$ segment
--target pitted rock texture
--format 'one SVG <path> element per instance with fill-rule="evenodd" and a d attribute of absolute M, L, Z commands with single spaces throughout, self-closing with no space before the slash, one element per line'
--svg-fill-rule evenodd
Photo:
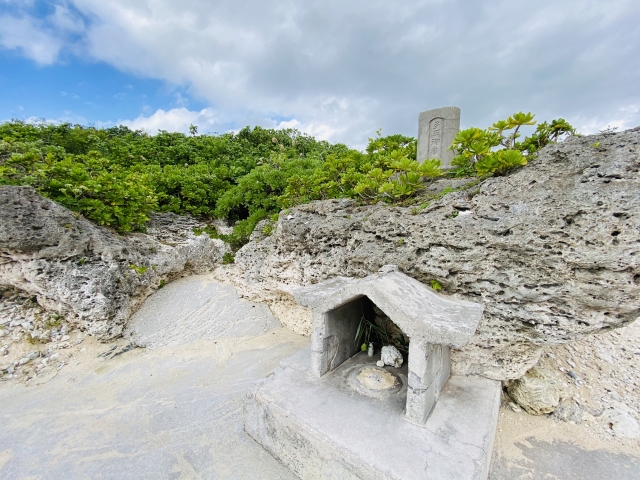
<path fill-rule="evenodd" d="M 402 355 L 398 349 L 394 346 L 383 346 L 381 350 L 381 359 L 384 363 L 386 365 L 392 366 L 396 368 L 400 368 L 403 363 L 403 359 Z"/>
<path fill-rule="evenodd" d="M 118 235 L 108 229 L 99 227 L 59 205 L 38 195 L 32 187 L 0 186 L 0 284 L 17 288 L 37 298 L 37 302 L 47 310 L 64 315 L 65 319 L 100 339 L 108 340 L 121 334 L 126 321 L 148 295 L 164 282 L 184 273 L 206 273 L 218 264 L 227 248 L 222 241 L 212 239 L 205 235 L 195 236 L 192 231 L 194 227 L 202 227 L 197 220 L 172 214 L 153 215 L 146 234 Z"/>
<path fill-rule="evenodd" d="M 510 382 L 507 387 L 507 391 L 510 397 L 528 413 L 534 415 L 540 415 L 553 412 L 560 401 L 561 393 L 560 383 L 550 371 L 543 368 L 535 367 L 530 370 L 521 378 Z"/>
<path fill-rule="evenodd" d="M 486 310 L 470 346 L 452 352 L 453 373 L 474 373 L 501 380 L 518 378 L 536 363 L 544 345 L 565 343 L 594 333 L 628 324 L 640 315 L 640 128 L 620 133 L 573 138 L 544 149 L 536 160 L 507 176 L 488 179 L 474 187 L 447 195 L 416 214 L 416 209 L 381 205 L 359 206 L 349 200 L 320 201 L 294 208 L 286 215 L 281 215 L 273 236 L 247 245 L 236 255 L 236 263 L 244 269 L 247 281 L 304 285 L 339 276 L 365 277 L 387 264 L 397 264 L 401 271 L 427 284 L 436 279 L 442 286 L 441 293 L 484 304 Z"/>

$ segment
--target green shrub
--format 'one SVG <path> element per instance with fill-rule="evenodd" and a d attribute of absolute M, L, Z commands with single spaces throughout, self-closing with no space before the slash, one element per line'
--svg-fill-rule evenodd
<path fill-rule="evenodd" d="M 273 222 L 270 222 L 265 225 L 264 225 L 262 229 L 262 233 L 267 236 L 268 236 L 272 235 L 275 230 L 276 226 Z"/>
<path fill-rule="evenodd" d="M 502 175 L 513 169 L 526 164 L 527 160 L 519 150 L 500 150 L 490 155 L 486 155 L 475 163 L 474 167 L 480 176 L 488 175 L 494 173 L 500 175 Z"/>
<path fill-rule="evenodd" d="M 550 123 L 544 122 L 538 125 L 534 133 L 521 142 L 517 141 L 521 136 L 520 129 L 524 126 L 531 126 L 536 124 L 533 114 L 519 112 L 511 116 L 506 120 L 500 120 L 487 129 L 471 128 L 458 132 L 451 147 L 457 154 L 452 161 L 453 169 L 448 173 L 453 176 L 470 176 L 479 175 L 483 176 L 492 174 L 503 175 L 516 168 L 525 165 L 530 158 L 539 150 L 550 143 L 558 141 L 563 135 L 576 135 L 575 129 L 563 119 L 554 120 Z"/>
<path fill-rule="evenodd" d="M 355 151 L 344 151 L 328 156 L 326 160 L 310 173 L 306 172 L 294 176 L 289 179 L 287 188 L 280 199 L 280 206 L 287 207 L 310 201 L 331 198 L 355 198 L 365 202 L 387 201 L 392 202 L 400 201 L 412 196 L 424 187 L 424 182 L 442 175 L 440 160 L 434 159 L 428 160 L 421 164 L 415 161 L 416 151 L 416 139 L 399 135 L 381 137 L 378 130 L 378 137 L 369 139 L 366 154 Z"/>
<path fill-rule="evenodd" d="M 42 194 L 85 216 L 96 223 L 122 231 L 143 230 L 150 211 L 166 211 L 212 217 L 219 211 L 224 212 L 232 192 L 242 179 L 276 154 L 280 164 L 287 164 L 284 177 L 302 161 L 322 161 L 336 146 L 313 139 L 294 130 L 245 129 L 239 132 L 220 135 L 197 135 L 197 128 L 191 129 L 191 136 L 161 131 L 154 136 L 122 126 L 105 129 L 66 124 L 28 124 L 17 120 L 0 124 L 0 185 L 32 185 Z M 246 220 L 254 211 L 264 209 L 263 203 L 272 209 L 278 194 L 284 189 L 284 184 L 280 191 L 267 189 L 263 198 L 254 198 L 248 202 L 248 209 L 239 202 L 229 206 L 228 213 L 231 220 Z M 235 237 L 242 238 L 258 215 L 254 214 L 251 219 L 238 227 Z M 226 194 L 225 198 L 218 211 L 218 202 Z"/>
<path fill-rule="evenodd" d="M 38 151 L 31 146 L 16 148 L 17 152 L 11 152 L 5 142 L 0 148 L 0 155 L 4 154 L 3 170 L 0 174 L 0 184 L 32 185 L 43 195 L 88 218 L 98 224 L 117 228 L 122 231 L 130 231 L 143 228 L 148 219 L 148 213 L 157 207 L 157 199 L 148 174 L 127 170 L 101 156 L 100 152 L 92 150 L 84 154 L 72 155 L 55 148 L 49 148 Z"/>
<path fill-rule="evenodd" d="M 130 269 L 135 271 L 138 275 L 141 275 L 148 271 L 148 267 L 143 265 L 141 266 L 134 264 L 129 265 L 129 267 Z"/>
<path fill-rule="evenodd" d="M 364 153 L 342 145 L 319 141 L 291 129 L 277 130 L 247 127 L 236 133 L 200 135 L 196 126 L 191 126 L 189 135 L 161 131 L 154 135 L 120 126 L 104 129 L 67 124 L 30 124 L 19 121 L 0 123 L 0 185 L 32 185 L 38 192 L 95 222 L 122 232 L 143 231 L 151 211 L 190 214 L 205 218 L 222 217 L 235 226 L 231 235 L 221 235 L 211 226 L 193 232 L 221 239 L 237 248 L 246 242 L 258 222 L 267 218 L 276 221 L 280 211 L 309 201 L 336 198 L 352 198 L 365 203 L 379 202 L 410 204 L 427 183 L 443 174 L 439 159 L 429 159 L 420 164 L 416 160 L 417 140 L 401 135 L 381 136 L 380 130 L 371 138 Z M 524 164 L 543 146 L 575 131 L 564 119 L 539 124 L 534 134 L 519 142 L 521 127 L 535 124 L 532 114 L 517 113 L 485 130 L 472 128 L 459 132 L 452 146 L 456 153 L 449 176 L 504 174 Z M 452 190 L 446 189 L 433 198 L 445 195 Z M 416 207 L 411 213 L 418 213 L 423 207 Z"/>

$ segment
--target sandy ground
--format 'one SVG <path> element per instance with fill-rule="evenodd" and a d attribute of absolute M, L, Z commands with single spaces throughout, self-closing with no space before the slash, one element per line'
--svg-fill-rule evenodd
<path fill-rule="evenodd" d="M 616 413 L 622 411 L 637 422 L 640 417 L 640 320 L 626 327 L 590 337 L 572 344 L 550 347 L 539 363 L 553 372 L 564 386 L 564 399 L 554 414 L 535 416 L 512 410 L 510 398 L 504 393 L 494 451 L 492 480 L 521 479 L 640 479 L 640 438 L 628 438 L 614 430 Z"/>
<path fill-rule="evenodd" d="M 283 327 L 275 327 L 264 333 L 249 337 L 237 336 L 195 340 L 185 344 L 155 348 L 130 348 L 126 339 L 103 345 L 87 337 L 80 348 L 66 349 L 67 362 L 63 367 L 37 373 L 28 380 L 24 376 L 5 381 L 0 389 L 0 479 L 61 480 L 97 478 L 114 479 L 271 479 L 294 480 L 295 476 L 243 432 L 243 400 L 250 389 L 286 358 L 306 345 L 308 340 Z"/>
<path fill-rule="evenodd" d="M 225 396 L 234 391 L 234 412 L 221 414 L 223 418 L 233 417 L 235 422 L 223 427 L 236 431 L 231 443 L 242 443 L 238 402 L 250 384 L 268 373 L 285 356 L 306 345 L 309 341 L 282 328 L 264 334 L 192 341 L 154 350 L 134 348 L 129 338 L 107 344 L 100 343 L 69 326 L 58 325 L 59 334 L 47 343 L 34 343 L 16 327 L 4 335 L 7 354 L 0 357 L 5 366 L 0 381 L 0 398 L 3 408 L 0 442 L 0 478 L 80 478 L 92 471 L 82 460 L 82 447 L 69 438 L 76 430 L 70 422 L 78 421 L 78 428 L 90 428 L 103 414 L 118 428 L 118 412 L 123 406 L 122 396 L 128 390 L 158 389 L 158 396 L 170 403 L 180 396 L 180 387 L 193 392 L 202 384 L 203 370 L 213 365 L 224 378 L 250 370 L 246 382 L 225 384 Z M 622 412 L 637 422 L 640 416 L 640 321 L 628 327 L 588 338 L 574 344 L 550 347 L 539 363 L 555 373 L 564 387 L 564 399 L 555 414 L 532 416 L 514 407 L 507 395 L 503 397 L 490 477 L 494 480 L 519 479 L 640 479 L 640 440 L 615 431 L 616 412 Z M 140 445 L 129 437 L 112 433 L 110 442 L 101 443 L 102 434 L 91 440 L 115 456 L 123 453 L 110 443 L 114 438 L 138 453 L 135 462 L 149 461 L 155 455 L 180 474 L 155 478 L 268 478 L 248 474 L 219 476 L 205 466 L 206 462 L 220 462 L 219 457 L 205 455 L 197 460 L 180 459 L 181 443 L 189 438 L 180 433 L 186 425 L 197 424 L 198 419 L 188 415 L 160 429 L 169 441 L 170 448 Z M 34 463 L 32 458 L 15 448 L 20 441 L 28 446 L 27 451 L 63 466 L 45 474 L 50 466 L 44 460 Z M 249 441 L 247 457 L 236 457 L 238 462 L 248 465 L 249 458 L 264 461 L 264 452 Z M 166 376 L 167 369 L 175 370 L 171 382 L 151 381 L 149 375 Z M 50 425 L 50 432 L 43 426 L 57 410 L 67 413 Z M 290 478 L 289 474 L 272 464 L 272 478 Z M 91 405 L 99 407 L 97 412 L 74 416 L 74 409 L 89 410 Z M 106 453 L 96 454 L 96 465 L 109 464 Z M 152 411 L 141 410 L 140 415 L 162 415 L 164 410 L 159 407 Z M 136 403 L 126 402 L 130 422 Z M 214 389 L 201 398 L 203 402 L 219 394 Z M 170 452 L 171 461 L 159 454 L 164 448 Z M 238 331 L 246 331 L 246 327 L 238 316 Z M 217 417 L 212 427 L 227 425 Z M 187 381 L 193 374 L 188 369 L 199 372 L 194 381 Z M 195 474 L 197 469 L 211 476 Z M 252 363 L 263 361 L 258 369 Z M 62 402 L 61 406 L 48 406 L 52 403 Z M 20 365 L 30 354 L 33 358 Z M 161 433 L 150 431 L 153 438 Z M 80 404 L 83 398 L 89 406 Z M 52 434 L 50 440 L 41 437 Z M 63 449 L 73 447 L 71 453 Z"/>

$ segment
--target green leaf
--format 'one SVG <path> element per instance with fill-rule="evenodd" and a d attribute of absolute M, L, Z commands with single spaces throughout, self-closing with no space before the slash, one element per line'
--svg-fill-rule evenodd
<path fill-rule="evenodd" d="M 428 178 L 434 178 L 438 177 L 442 175 L 441 164 L 441 159 L 427 159 L 422 163 L 418 169 L 418 171 L 423 177 Z"/>
<path fill-rule="evenodd" d="M 529 125 L 533 125 L 537 122 L 533 120 L 536 115 L 529 113 L 517 112 L 507 119 L 508 125 L 509 123 L 509 128 L 513 128 L 518 126 Z"/>
<path fill-rule="evenodd" d="M 380 193 L 384 193 L 389 192 L 393 190 L 395 186 L 395 183 L 393 182 L 386 182 L 379 187 L 378 192 Z"/>
<path fill-rule="evenodd" d="M 489 130 L 494 130 L 498 132 L 500 134 L 505 130 L 511 128 L 509 122 L 508 122 L 504 120 L 499 120 L 501 121 L 496 122 L 491 126 L 493 127 L 489 127 Z"/>

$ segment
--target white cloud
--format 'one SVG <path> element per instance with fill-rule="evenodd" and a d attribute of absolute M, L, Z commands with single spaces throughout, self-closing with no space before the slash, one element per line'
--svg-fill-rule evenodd
<path fill-rule="evenodd" d="M 23 120 L 27 123 L 38 124 L 40 123 L 55 124 L 67 123 L 74 124 L 86 125 L 90 123 L 84 116 L 76 114 L 70 111 L 64 111 L 60 117 L 56 119 L 49 119 L 41 117 L 31 116 Z M 108 127 L 113 125 L 110 123 L 96 122 L 96 126 L 101 127 Z"/>
<path fill-rule="evenodd" d="M 54 5 L 54 13 L 49 18 L 52 25 L 56 27 L 59 31 L 66 32 L 71 32 L 78 33 L 84 31 L 84 23 L 81 18 L 76 15 L 65 6 L 61 5 Z"/>
<path fill-rule="evenodd" d="M 143 130 L 155 135 L 160 130 L 174 131 L 188 133 L 190 125 L 195 125 L 199 127 L 199 132 L 202 133 L 215 131 L 217 127 L 221 126 L 220 116 L 212 108 L 206 108 L 199 111 L 191 111 L 183 107 L 179 107 L 167 111 L 160 109 L 149 116 L 140 116 L 133 120 L 120 120 L 116 123 L 125 125 L 135 130 Z"/>
<path fill-rule="evenodd" d="M 282 121 L 275 125 L 275 129 L 294 129 L 308 134 L 319 140 L 329 140 L 336 136 L 339 132 L 336 128 L 324 123 L 315 123 L 313 122 L 303 123 L 296 119 L 291 119 L 293 120 Z"/>
<path fill-rule="evenodd" d="M 183 129 L 192 123 L 230 129 L 248 125 L 279 126 L 293 125 L 319 137 L 361 146 L 381 126 L 386 133 L 416 134 L 419 111 L 446 105 L 459 105 L 463 110 L 462 126 L 485 126 L 518 110 L 533 111 L 541 121 L 562 116 L 584 128 L 623 120 L 626 126 L 640 124 L 640 113 L 623 109 L 640 104 L 640 28 L 640 3 L 634 0 L 556 2 L 541 0 L 533 7 L 530 3 L 507 0 L 416 0 L 404 2 L 316 0 L 297 2 L 289 0 L 219 0 L 210 3 L 199 0 L 65 0 L 46 20 L 50 32 L 39 40 L 17 28 L 1 37 L 6 48 L 22 48 L 28 56 L 42 63 L 53 62 L 63 44 L 87 58 L 108 63 L 119 69 L 186 87 L 191 95 L 211 107 L 197 112 L 189 110 L 187 100 L 177 97 L 177 108 L 139 117 L 131 122 L 153 128 Z M 33 31 L 35 19 L 23 31 Z"/>
<path fill-rule="evenodd" d="M 34 5 L 32 1 L 23 1 L 7 0 L 6 4 L 17 6 L 19 10 L 9 14 L 0 15 L 0 46 L 12 50 L 16 49 L 22 52 L 24 56 L 33 60 L 40 65 L 49 65 L 54 63 L 58 58 L 60 52 L 68 42 L 70 34 L 81 34 L 84 30 L 84 21 L 66 6 L 62 5 L 53 5 L 53 12 L 43 17 L 37 18 L 19 9 L 28 9 Z"/>
<path fill-rule="evenodd" d="M 19 49 L 27 57 L 33 60 L 39 64 L 46 65 L 54 63 L 63 44 L 63 41 L 44 29 L 36 19 L 28 17 L 19 18 L 8 15 L 2 15 L 0 18 L 0 45 L 7 49 Z"/>
<path fill-rule="evenodd" d="M 215 132 L 223 132 L 229 130 L 228 126 L 232 123 L 233 119 L 212 108 L 205 108 L 199 111 L 190 110 L 184 107 L 167 110 L 159 109 L 149 115 L 142 115 L 132 120 L 126 119 L 120 119 L 116 123 L 126 125 L 135 130 L 143 130 L 155 135 L 159 130 L 174 131 L 189 133 L 189 125 L 196 125 L 200 133 Z M 256 122 L 268 127 L 280 129 L 291 128 L 311 135 L 320 140 L 330 139 L 340 133 L 339 126 L 320 122 L 302 122 L 297 119 L 283 120 L 279 121 L 271 118 L 261 118 Z"/>
<path fill-rule="evenodd" d="M 593 134 L 605 129 L 614 128 L 618 131 L 621 131 L 638 126 L 640 117 L 640 103 L 625 106 L 618 109 L 617 113 L 607 119 L 601 116 L 597 116 L 590 118 L 580 119 L 575 123 L 579 131 L 584 134 Z"/>

